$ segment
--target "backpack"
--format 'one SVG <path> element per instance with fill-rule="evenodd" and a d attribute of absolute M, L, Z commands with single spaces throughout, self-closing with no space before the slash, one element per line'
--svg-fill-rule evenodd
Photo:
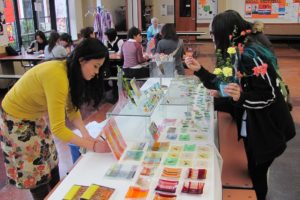
<path fill-rule="evenodd" d="M 8 56 L 15 56 L 19 55 L 17 51 L 12 47 L 11 46 L 7 46 L 5 47 L 6 53 Z"/>

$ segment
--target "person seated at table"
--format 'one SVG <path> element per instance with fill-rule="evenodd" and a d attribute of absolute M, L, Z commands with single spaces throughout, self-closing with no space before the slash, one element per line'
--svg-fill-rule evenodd
<path fill-rule="evenodd" d="M 149 42 L 156 34 L 160 32 L 160 28 L 158 22 L 158 18 L 154 17 L 151 20 L 151 25 L 148 27 L 147 32 L 147 41 Z"/>
<path fill-rule="evenodd" d="M 67 52 L 65 48 L 59 44 L 59 40 L 60 36 L 59 35 L 56 31 L 52 31 L 49 38 L 49 43 L 45 48 L 45 59 L 58 58 L 62 58 L 67 57 Z"/>
<path fill-rule="evenodd" d="M 121 53 L 121 48 L 124 42 L 122 39 L 118 38 L 116 30 L 112 28 L 108 29 L 105 33 L 106 37 L 107 35 L 107 40 L 104 41 L 104 45 L 108 48 L 109 51 L 113 51 L 119 54 Z"/>
<path fill-rule="evenodd" d="M 35 39 L 36 40 L 32 41 L 27 50 L 27 53 L 31 53 L 35 52 L 44 53 L 44 50 L 46 46 L 48 43 L 48 42 L 44 33 L 43 32 L 38 30 L 39 31 L 36 31 L 35 35 Z"/>
<path fill-rule="evenodd" d="M 94 33 L 94 28 L 92 27 L 87 27 L 80 30 L 81 39 L 82 38 L 96 38 L 95 31 Z"/>
<path fill-rule="evenodd" d="M 72 39 L 71 35 L 70 35 L 67 33 L 62 33 L 60 36 L 59 40 L 59 44 L 65 48 L 68 55 L 72 52 L 74 48 Z"/>
<path fill-rule="evenodd" d="M 158 43 L 157 46 L 155 53 L 172 54 L 174 54 L 175 62 L 175 70 L 176 68 L 178 74 L 181 75 L 185 75 L 184 68 L 182 63 L 182 59 L 184 54 L 183 41 L 179 39 L 177 35 L 174 27 L 173 24 L 165 24 L 162 28 L 161 32 L 162 38 Z"/>
<path fill-rule="evenodd" d="M 80 32 L 79 36 L 80 34 L 79 40 L 76 41 L 72 44 L 75 46 L 77 46 L 83 39 L 92 38 L 96 38 L 95 31 L 94 33 L 94 28 L 92 27 L 84 27 L 86 28 L 82 28 L 80 31 Z"/>
<path fill-rule="evenodd" d="M 147 56 L 143 57 L 143 49 L 141 44 L 142 40 L 142 37 L 141 32 L 138 28 L 134 27 L 133 27 L 129 29 L 128 34 L 128 39 L 123 45 L 121 49 L 121 55 L 124 59 L 123 70 L 125 74 L 126 77 L 131 78 L 135 77 L 136 78 L 142 78 L 149 77 L 149 68 L 143 67 L 140 65 L 148 60 Z"/>

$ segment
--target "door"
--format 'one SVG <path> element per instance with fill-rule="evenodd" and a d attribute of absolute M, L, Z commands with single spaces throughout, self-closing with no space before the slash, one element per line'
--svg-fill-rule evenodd
<path fill-rule="evenodd" d="M 196 31 L 196 0 L 175 0 L 175 21 L 176 31 Z"/>

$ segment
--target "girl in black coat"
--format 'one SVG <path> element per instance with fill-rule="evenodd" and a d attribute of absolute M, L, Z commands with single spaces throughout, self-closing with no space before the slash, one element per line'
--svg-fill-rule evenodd
<path fill-rule="evenodd" d="M 212 24 L 212 33 L 217 49 L 220 49 L 224 57 L 228 56 L 227 49 L 231 44 L 229 37 L 236 29 L 238 37 L 234 40 L 235 44 L 244 43 L 244 51 L 240 53 L 237 47 L 237 56 L 236 69 L 240 75 L 237 83 L 231 83 L 225 88 L 225 92 L 231 97 L 226 105 L 228 109 L 233 111 L 233 115 L 237 123 L 239 130 L 239 137 L 244 139 L 245 148 L 248 160 L 248 168 L 258 200 L 265 200 L 267 192 L 267 172 L 274 159 L 283 153 L 286 147 L 286 142 L 295 136 L 295 129 L 293 120 L 283 97 L 278 83 L 279 79 L 276 71 L 277 65 L 276 58 L 273 53 L 264 46 L 254 41 L 250 40 L 246 35 L 241 37 L 241 32 L 248 29 L 247 23 L 232 12 L 223 12 L 214 17 Z M 219 80 L 215 75 L 209 72 L 194 59 L 188 56 L 185 61 L 188 67 L 194 71 L 196 76 L 198 76 L 206 87 L 210 89 L 218 89 Z"/>

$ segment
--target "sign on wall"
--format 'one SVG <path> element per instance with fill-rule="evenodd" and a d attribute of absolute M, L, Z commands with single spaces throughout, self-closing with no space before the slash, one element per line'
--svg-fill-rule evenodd
<path fill-rule="evenodd" d="M 197 23 L 206 22 L 210 22 L 217 13 L 217 0 L 197 0 Z"/>
<path fill-rule="evenodd" d="M 245 18 L 260 19 L 264 18 L 275 19 L 286 19 L 290 21 L 291 22 L 298 22 L 299 8 L 299 1 L 297 0 L 245 0 Z"/>

